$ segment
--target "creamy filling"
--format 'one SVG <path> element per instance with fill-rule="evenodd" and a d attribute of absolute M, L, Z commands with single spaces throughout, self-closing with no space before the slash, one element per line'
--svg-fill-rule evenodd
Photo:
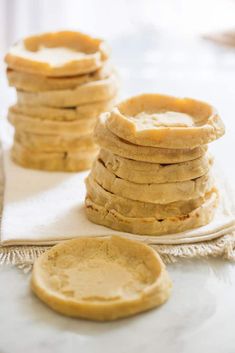
<path fill-rule="evenodd" d="M 38 50 L 34 52 L 35 51 L 30 51 L 26 49 L 23 42 L 19 42 L 9 50 L 10 54 L 16 56 L 38 62 L 43 62 L 55 67 L 59 67 L 64 65 L 71 61 L 80 59 L 86 55 L 85 53 L 76 51 L 72 49 L 64 47 L 47 48 L 47 47 L 40 46 Z"/>
<path fill-rule="evenodd" d="M 166 112 L 149 114 L 145 112 L 142 112 L 133 117 L 130 117 L 130 120 L 134 122 L 136 126 L 137 130 L 141 130 L 150 129 L 157 127 L 191 127 L 195 125 L 194 122 L 193 117 L 187 114 L 179 112 L 167 111 Z"/>
<path fill-rule="evenodd" d="M 51 288 L 58 291 L 64 295 L 75 298 L 79 300 L 112 300 L 119 299 L 123 297 L 131 297 L 136 295 L 142 291 L 146 286 L 151 283 L 151 274 L 147 267 L 142 264 L 137 264 L 137 271 L 131 266 L 129 266 L 123 261 L 112 260 L 100 257 L 94 255 L 94 258 L 85 260 L 80 259 L 79 261 L 74 257 L 67 259 L 62 256 L 60 260 L 63 261 L 63 268 L 59 268 L 58 263 L 56 268 L 52 269 L 48 280 Z"/>

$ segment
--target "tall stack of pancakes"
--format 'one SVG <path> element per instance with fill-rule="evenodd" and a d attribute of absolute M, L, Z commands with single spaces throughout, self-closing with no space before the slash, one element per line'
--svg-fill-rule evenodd
<path fill-rule="evenodd" d="M 179 232 L 207 224 L 212 220 L 218 200 L 218 195 L 211 172 L 212 158 L 207 151 L 207 144 L 218 138 L 224 134 L 224 125 L 215 110 L 209 104 L 191 99 L 183 99 L 153 94 L 147 94 L 131 98 L 117 105 L 110 113 L 102 114 L 100 120 L 95 129 L 95 138 L 101 149 L 97 159 L 94 163 L 91 172 L 86 181 L 87 191 L 85 204 L 87 217 L 93 222 L 118 230 L 137 234 L 156 235 Z"/>
<path fill-rule="evenodd" d="M 110 62 L 109 51 L 105 43 L 99 39 L 95 39 L 78 32 L 55 32 L 29 37 L 14 45 L 9 51 L 5 59 L 7 66 L 7 75 L 10 86 L 14 86 L 17 91 L 17 103 L 9 108 L 8 119 L 15 128 L 15 136 L 12 151 L 12 160 L 24 167 L 55 171 L 77 171 L 88 169 L 97 155 L 98 147 L 93 140 L 93 130 L 100 113 L 110 110 L 114 104 L 118 88 L 117 76 Z"/>

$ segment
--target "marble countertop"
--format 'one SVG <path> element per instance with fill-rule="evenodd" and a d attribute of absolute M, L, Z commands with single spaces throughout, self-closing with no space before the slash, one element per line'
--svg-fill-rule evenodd
<path fill-rule="evenodd" d="M 173 292 L 169 301 L 160 308 L 131 318 L 109 323 L 97 323 L 63 317 L 50 310 L 31 293 L 29 285 L 30 275 L 10 266 L 0 266 L 0 353 L 52 353 L 78 352 L 87 353 L 152 353 L 156 352 L 169 353 L 235 353 L 234 331 L 235 323 L 235 264 L 219 260 L 185 260 L 168 266 L 173 282 Z M 173 42 L 159 50 L 160 40 L 156 46 L 148 32 L 145 37 L 136 35 L 128 38 L 120 38 L 113 43 L 115 61 L 119 68 L 122 76 L 122 96 L 143 92 L 159 92 L 182 96 L 189 96 L 209 101 L 217 107 L 226 124 L 227 130 L 226 137 L 212 145 L 211 149 L 232 183 L 235 177 L 234 158 L 230 155 L 234 150 L 235 122 L 234 116 L 235 70 L 235 53 L 200 47 L 184 43 L 184 50 Z M 0 99 L 0 113 L 5 115 L 8 104 L 14 101 L 14 92 L 0 82 L 1 90 L 4 94 Z M 141 41 L 143 62 L 138 55 L 140 48 L 138 37 Z M 121 51 L 125 45 L 125 52 Z"/>
<path fill-rule="evenodd" d="M 0 267 L 0 281 L 1 285 L 0 296 L 0 353 L 24 352 L 39 353 L 48 353 L 55 352 L 60 353 L 69 352 L 98 353 L 104 352 L 115 353 L 152 353 L 157 351 L 167 353 L 222 353 L 234 353 L 235 297 L 235 266 L 223 261 L 215 260 L 208 261 L 185 261 L 167 266 L 173 281 L 173 292 L 169 301 L 160 308 L 129 318 L 110 323 L 98 323 L 64 317 L 50 310 L 31 293 L 29 285 L 30 275 L 26 275 L 20 270 L 6 266 Z"/>

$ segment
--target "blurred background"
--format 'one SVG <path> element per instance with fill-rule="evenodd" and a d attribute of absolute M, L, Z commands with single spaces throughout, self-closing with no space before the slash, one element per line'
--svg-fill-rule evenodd
<path fill-rule="evenodd" d="M 208 101 L 216 106 L 223 118 L 227 127 L 227 137 L 220 140 L 213 145 L 223 164 L 234 146 L 235 120 L 233 116 L 235 91 L 235 0 L 85 0 L 0 0 L 0 21 L 1 25 L 0 38 L 0 104 L 0 112 L 2 116 L 6 115 L 7 105 L 14 101 L 14 91 L 7 86 L 3 58 L 9 46 L 16 41 L 29 34 L 62 29 L 70 29 L 82 31 L 94 36 L 106 39 L 112 48 L 114 61 L 119 70 L 122 82 L 121 97 L 144 92 L 155 92 L 171 94 L 181 96 L 190 96 Z M 233 164 L 226 162 L 226 172 L 235 172 Z"/>
<path fill-rule="evenodd" d="M 202 34 L 213 31 L 218 31 L 228 29 L 235 25 L 235 2 L 232 0 L 117 0 L 119 1 L 111 0 L 0 0 L 1 44 L 3 50 L 10 44 L 18 39 L 31 33 L 54 30 L 60 28 L 69 28 L 78 29 L 111 39 L 135 32 L 136 30 L 145 29 L 152 30 L 154 35 L 159 31 L 164 31 L 189 37 Z"/>

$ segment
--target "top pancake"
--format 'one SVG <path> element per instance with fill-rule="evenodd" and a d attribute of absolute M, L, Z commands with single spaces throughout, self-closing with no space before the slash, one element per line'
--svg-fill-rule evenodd
<path fill-rule="evenodd" d="M 122 157 L 139 161 L 154 163 L 169 164 L 173 164 L 193 160 L 202 156 L 206 153 L 207 149 L 207 145 L 200 146 L 193 149 L 175 149 L 144 146 L 139 145 L 135 144 L 129 142 L 124 139 L 120 138 L 109 130 L 107 126 L 107 116 L 109 116 L 109 113 L 101 114 L 95 128 L 94 132 L 94 136 L 96 143 L 102 147 L 103 149 L 111 151 L 114 154 Z"/>
<path fill-rule="evenodd" d="M 56 77 L 77 75 L 89 73 L 95 71 L 100 68 L 109 55 L 109 51 L 105 44 L 102 40 L 94 38 L 79 32 L 65 31 L 61 31 L 59 32 L 49 33 L 28 37 L 12 46 L 5 58 L 5 60 L 9 68 L 19 71 Z"/>
<path fill-rule="evenodd" d="M 130 142 L 138 145 L 155 147 L 180 149 L 185 148 L 193 148 L 207 144 L 220 137 L 224 134 L 225 130 L 223 123 L 214 108 L 206 103 L 186 98 L 178 98 L 156 94 L 143 94 L 124 101 L 115 107 L 110 113 L 106 122 L 108 128 L 116 135 Z"/>

